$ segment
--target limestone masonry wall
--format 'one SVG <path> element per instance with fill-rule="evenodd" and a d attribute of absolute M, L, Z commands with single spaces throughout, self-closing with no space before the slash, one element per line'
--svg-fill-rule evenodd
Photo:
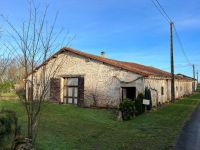
<path fill-rule="evenodd" d="M 104 107 L 117 107 L 121 101 L 122 95 L 122 91 L 121 87 L 136 87 L 136 95 L 139 93 L 143 93 L 145 87 L 150 87 L 152 95 L 153 105 L 154 106 L 170 101 L 171 93 L 170 86 L 171 88 L 171 80 L 164 78 L 148 77 L 144 78 L 143 76 L 103 63 L 95 60 L 86 58 L 75 54 L 70 52 L 63 52 L 47 63 L 46 68 L 46 80 L 48 80 L 52 77 L 60 79 L 60 90 L 59 92 L 60 96 L 59 101 L 65 103 L 63 96 L 64 91 L 63 90 L 65 85 L 64 80 L 65 77 L 74 76 L 79 76 L 84 77 L 84 105 L 89 107 L 93 106 Z M 181 80 L 175 80 L 176 99 L 181 97 L 192 93 L 192 82 Z M 38 83 L 42 78 L 42 66 L 33 74 L 34 78 L 34 85 L 38 85 Z M 47 84 L 48 87 L 46 99 L 50 99 L 50 84 Z M 31 79 L 31 75 L 27 78 Z M 57 66 L 61 66 L 58 69 Z"/>

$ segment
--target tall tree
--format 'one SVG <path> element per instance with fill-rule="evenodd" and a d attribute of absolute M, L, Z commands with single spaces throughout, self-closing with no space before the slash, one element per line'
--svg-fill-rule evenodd
<path fill-rule="evenodd" d="M 9 33 L 12 39 L 16 43 L 13 45 L 7 44 L 7 48 L 15 54 L 19 61 L 23 69 L 24 75 L 24 94 L 20 94 L 20 98 L 26 109 L 27 117 L 28 123 L 27 121 L 28 137 L 31 139 L 35 140 L 37 133 L 38 124 L 42 106 L 47 94 L 47 90 L 49 86 L 50 79 L 54 77 L 57 71 L 62 67 L 62 63 L 65 58 L 63 55 L 62 59 L 55 57 L 50 60 L 47 60 L 50 55 L 56 51 L 59 47 L 63 47 L 63 43 L 67 41 L 61 39 L 62 34 L 62 30 L 56 31 L 56 27 L 57 13 L 55 17 L 50 25 L 47 17 L 48 11 L 48 6 L 44 8 L 42 13 L 39 7 L 36 7 L 34 3 L 30 2 L 29 4 L 30 8 L 28 12 L 29 16 L 27 21 L 22 23 L 21 28 L 18 28 L 13 24 L 5 17 L 4 18 L 7 23 L 11 29 L 12 32 Z M 40 73 L 39 77 L 35 72 L 38 64 L 43 63 L 43 64 L 40 68 Z M 47 61 L 52 61 L 49 64 L 45 63 Z"/>

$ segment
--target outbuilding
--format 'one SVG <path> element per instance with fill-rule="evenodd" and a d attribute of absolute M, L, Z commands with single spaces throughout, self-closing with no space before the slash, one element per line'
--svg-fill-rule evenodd
<path fill-rule="evenodd" d="M 171 101 L 171 74 L 165 71 L 152 67 L 130 62 L 125 62 L 106 58 L 104 52 L 99 56 L 93 55 L 70 48 L 63 48 L 56 53 L 35 69 L 34 72 L 30 73 L 27 79 L 34 77 L 34 91 L 39 86 L 42 79 L 44 66 L 45 66 L 45 76 L 50 75 L 46 79 L 48 83 L 46 89 L 46 94 L 45 99 L 49 101 L 78 105 L 85 107 L 118 107 L 120 102 L 127 98 L 131 99 L 135 99 L 139 93 L 143 93 L 146 87 L 151 90 L 152 102 L 153 107 L 154 106 Z M 194 80 L 185 76 L 175 75 L 175 95 L 177 99 L 185 95 L 192 94 L 193 88 Z M 28 84 L 25 92 L 29 93 L 30 89 Z"/>

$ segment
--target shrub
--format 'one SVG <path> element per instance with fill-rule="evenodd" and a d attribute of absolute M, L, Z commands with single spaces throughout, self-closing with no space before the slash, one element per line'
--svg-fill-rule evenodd
<path fill-rule="evenodd" d="M 12 88 L 13 90 L 14 84 L 12 81 L 6 81 L 0 84 L 0 93 L 6 93 L 11 92 Z"/>
<path fill-rule="evenodd" d="M 19 131 L 20 129 L 18 125 L 17 124 L 17 119 L 16 115 L 14 111 L 6 110 L 1 110 L 0 113 L 0 144 L 3 149 L 10 149 L 10 147 L 11 147 L 13 143 L 11 142 L 14 142 L 16 136 L 19 135 Z"/>
<path fill-rule="evenodd" d="M 147 110 L 151 110 L 152 108 L 152 102 L 151 93 L 150 89 L 146 87 L 145 89 L 145 93 L 144 98 L 150 100 L 150 105 L 147 106 Z"/>
<path fill-rule="evenodd" d="M 122 116 L 123 120 L 130 120 L 133 116 L 134 118 L 135 112 L 135 105 L 134 101 L 133 101 L 129 99 L 125 99 L 124 101 L 120 103 L 119 108 L 119 109 L 122 113 Z"/>
<path fill-rule="evenodd" d="M 145 105 L 143 105 L 143 99 L 144 97 L 142 93 L 138 94 L 138 95 L 135 101 L 136 115 L 139 115 L 145 112 Z"/>

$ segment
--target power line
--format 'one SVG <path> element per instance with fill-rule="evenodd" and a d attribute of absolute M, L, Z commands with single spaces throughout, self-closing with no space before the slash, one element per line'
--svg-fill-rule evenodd
<path fill-rule="evenodd" d="M 179 41 L 180 47 L 185 58 L 189 65 L 193 65 L 192 64 L 187 55 L 186 54 L 185 49 L 182 42 L 177 30 L 175 26 L 176 25 L 173 25 L 174 27 L 175 34 L 177 38 L 178 43 Z"/>
<path fill-rule="evenodd" d="M 160 13 L 163 17 L 168 23 L 172 22 L 171 20 L 171 16 L 170 18 L 169 16 L 166 12 L 164 8 L 160 3 L 158 0 L 155 0 L 155 3 L 154 0 L 151 0 L 154 5 L 156 8 Z M 182 52 L 185 58 L 188 63 L 188 64 L 192 66 L 192 64 L 187 55 L 186 54 L 185 49 L 183 45 L 182 41 L 179 35 L 174 23 L 173 24 L 173 25 L 176 37 L 177 37 L 177 40 L 180 46 Z"/>
<path fill-rule="evenodd" d="M 158 4 L 165 15 L 168 19 L 170 22 L 171 20 L 171 19 L 162 6 L 159 2 L 160 1 L 156 0 L 157 4 Z"/>
<path fill-rule="evenodd" d="M 167 22 L 170 23 L 170 18 L 169 20 L 168 15 L 165 14 L 167 13 L 163 12 L 163 9 L 158 7 L 160 7 L 159 3 L 158 5 L 153 1 L 155 0 L 151 0 L 151 1 L 155 7 L 160 13 Z"/>

